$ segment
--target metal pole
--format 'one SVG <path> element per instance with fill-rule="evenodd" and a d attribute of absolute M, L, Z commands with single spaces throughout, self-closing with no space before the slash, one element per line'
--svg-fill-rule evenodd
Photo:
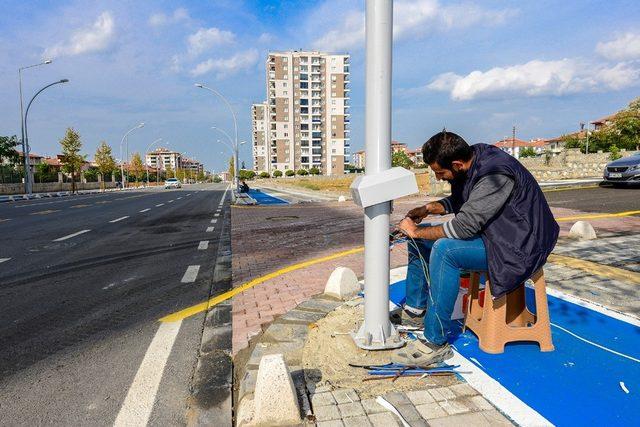
<path fill-rule="evenodd" d="M 25 178 L 28 185 L 25 186 L 28 194 L 32 194 L 31 178 L 31 174 L 29 162 L 28 162 L 30 150 L 28 136 L 28 114 L 31 106 L 36 97 L 45 90 L 50 87 L 58 84 L 67 83 L 69 79 L 62 79 L 62 80 L 52 83 L 40 89 L 32 98 L 29 102 L 26 109 L 24 117 L 24 132 L 25 150 L 23 154 L 26 160 Z"/>
<path fill-rule="evenodd" d="M 125 187 L 124 171 L 123 144 L 129 133 L 130 133 L 137 129 L 144 127 L 144 122 L 143 122 L 132 128 L 124 134 L 120 144 L 120 151 L 121 167 L 121 171 L 122 189 L 126 188 Z M 128 155 L 128 139 L 127 141 L 127 157 Z"/>
<path fill-rule="evenodd" d="M 588 151 L 589 145 L 589 123 L 587 120 L 586 127 L 586 150 L 585 154 L 587 154 L 590 152 Z"/>
<path fill-rule="evenodd" d="M 366 99 L 365 130 L 366 152 L 366 175 L 374 175 L 391 168 L 391 88 L 392 66 L 392 31 L 393 19 L 392 0 L 366 0 Z M 389 273 L 390 269 L 389 230 L 391 202 L 385 202 L 364 209 L 364 230 L 365 257 L 364 266 L 365 290 L 364 312 L 364 322 L 354 338 L 356 345 L 361 348 L 373 350 L 395 348 L 403 345 L 389 319 Z"/>
<path fill-rule="evenodd" d="M 148 166 L 146 158 L 151 147 L 156 143 L 162 140 L 162 138 L 158 138 L 150 144 L 147 148 L 145 152 L 145 162 L 146 176 L 147 186 L 149 186 L 149 177 Z M 156 166 L 158 166 L 158 162 L 156 160 Z"/>

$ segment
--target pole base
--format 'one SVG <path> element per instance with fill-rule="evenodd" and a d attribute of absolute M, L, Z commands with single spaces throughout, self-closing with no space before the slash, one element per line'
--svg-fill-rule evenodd
<path fill-rule="evenodd" d="M 373 334 L 364 322 L 357 333 L 352 332 L 351 335 L 357 347 L 366 350 L 382 350 L 399 348 L 405 345 L 405 343 L 401 338 L 397 332 L 394 325 L 390 324 L 390 336 L 385 336 L 383 326 L 381 325 L 374 329 L 374 333 Z"/>

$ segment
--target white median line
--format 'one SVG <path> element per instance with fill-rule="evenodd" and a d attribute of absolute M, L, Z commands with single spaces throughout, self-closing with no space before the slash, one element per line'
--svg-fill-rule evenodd
<path fill-rule="evenodd" d="M 77 236 L 91 231 L 92 230 L 86 229 L 85 229 L 60 238 L 52 240 L 55 242 L 63 241 Z"/>
<path fill-rule="evenodd" d="M 150 210 L 150 208 L 145 208 L 147 209 L 144 209 L 138 212 L 142 213 L 146 212 Z"/>
<path fill-rule="evenodd" d="M 11 258 L 0 258 L 0 263 L 1 263 L 11 260 Z M 207 243 L 208 245 L 208 242 Z"/>
<path fill-rule="evenodd" d="M 161 381 L 165 366 L 181 325 L 181 321 L 176 322 L 162 322 L 152 341 L 138 370 L 116 419 L 114 425 L 118 427 L 133 426 L 146 426 L 153 408 L 158 388 Z"/>
<path fill-rule="evenodd" d="M 190 193 L 185 196 L 187 197 L 191 196 L 191 193 Z"/>
<path fill-rule="evenodd" d="M 217 218 L 216 220 L 215 218 L 211 220 L 211 223 L 215 224 L 216 222 L 217 224 Z"/>
<path fill-rule="evenodd" d="M 209 241 L 200 241 L 198 246 L 198 250 L 204 250 L 208 249 Z M 0 262 L 2 262 L 1 260 Z"/>
<path fill-rule="evenodd" d="M 183 197 L 178 197 L 177 200 L 181 200 L 182 198 Z"/>
<path fill-rule="evenodd" d="M 218 217 L 221 215 L 219 213 L 215 213 L 214 216 L 214 217 Z"/>
<path fill-rule="evenodd" d="M 164 205 L 164 203 L 161 203 L 154 206 L 159 207 L 160 207 Z"/>
<path fill-rule="evenodd" d="M 173 200 L 169 200 L 168 203 L 172 203 L 175 201 Z"/>
<path fill-rule="evenodd" d="M 212 226 L 208 227 L 207 226 L 206 232 L 210 232 L 214 231 L 214 227 Z"/>
<path fill-rule="evenodd" d="M 109 221 L 109 223 L 115 223 L 125 219 L 129 218 L 129 216 L 125 216 Z"/>
<path fill-rule="evenodd" d="M 196 279 L 199 271 L 200 267 L 199 265 L 189 265 L 187 269 L 182 279 L 181 278 L 181 283 L 190 283 L 195 282 Z"/>

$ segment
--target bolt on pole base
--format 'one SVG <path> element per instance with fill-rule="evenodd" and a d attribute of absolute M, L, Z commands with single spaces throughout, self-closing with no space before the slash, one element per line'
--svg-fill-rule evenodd
<path fill-rule="evenodd" d="M 357 347 L 366 350 L 379 350 L 394 349 L 402 347 L 405 343 L 400 336 L 395 328 L 391 323 L 389 326 L 389 336 L 385 336 L 383 324 L 376 328 L 379 332 L 375 334 L 368 332 L 370 329 L 364 322 L 357 333 L 352 332 L 351 335 Z"/>

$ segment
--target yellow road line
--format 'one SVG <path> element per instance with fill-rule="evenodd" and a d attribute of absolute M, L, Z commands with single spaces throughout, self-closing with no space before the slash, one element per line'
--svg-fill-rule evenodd
<path fill-rule="evenodd" d="M 59 212 L 59 210 L 45 210 L 41 211 L 30 213 L 30 215 L 45 215 L 57 212 Z"/>
<path fill-rule="evenodd" d="M 327 256 L 310 260 L 289 266 L 252 280 L 241 285 L 229 291 L 203 302 L 158 319 L 162 322 L 174 322 L 179 321 L 196 314 L 207 310 L 212 307 L 237 295 L 253 287 L 266 281 L 284 274 L 323 262 L 358 253 L 365 251 L 363 246 L 356 248 L 340 252 Z"/>
<path fill-rule="evenodd" d="M 640 285 L 640 273 L 620 268 L 605 265 L 593 262 L 557 254 L 551 254 L 548 259 L 548 262 L 559 264 L 572 268 L 578 269 L 594 275 L 601 276 L 612 279 L 621 281 L 630 282 Z"/>
<path fill-rule="evenodd" d="M 635 211 L 628 211 L 615 213 L 599 214 L 590 214 L 573 216 L 556 218 L 556 221 L 567 221 L 589 219 L 609 218 L 616 217 L 623 217 L 635 215 L 640 215 L 640 209 Z"/>

